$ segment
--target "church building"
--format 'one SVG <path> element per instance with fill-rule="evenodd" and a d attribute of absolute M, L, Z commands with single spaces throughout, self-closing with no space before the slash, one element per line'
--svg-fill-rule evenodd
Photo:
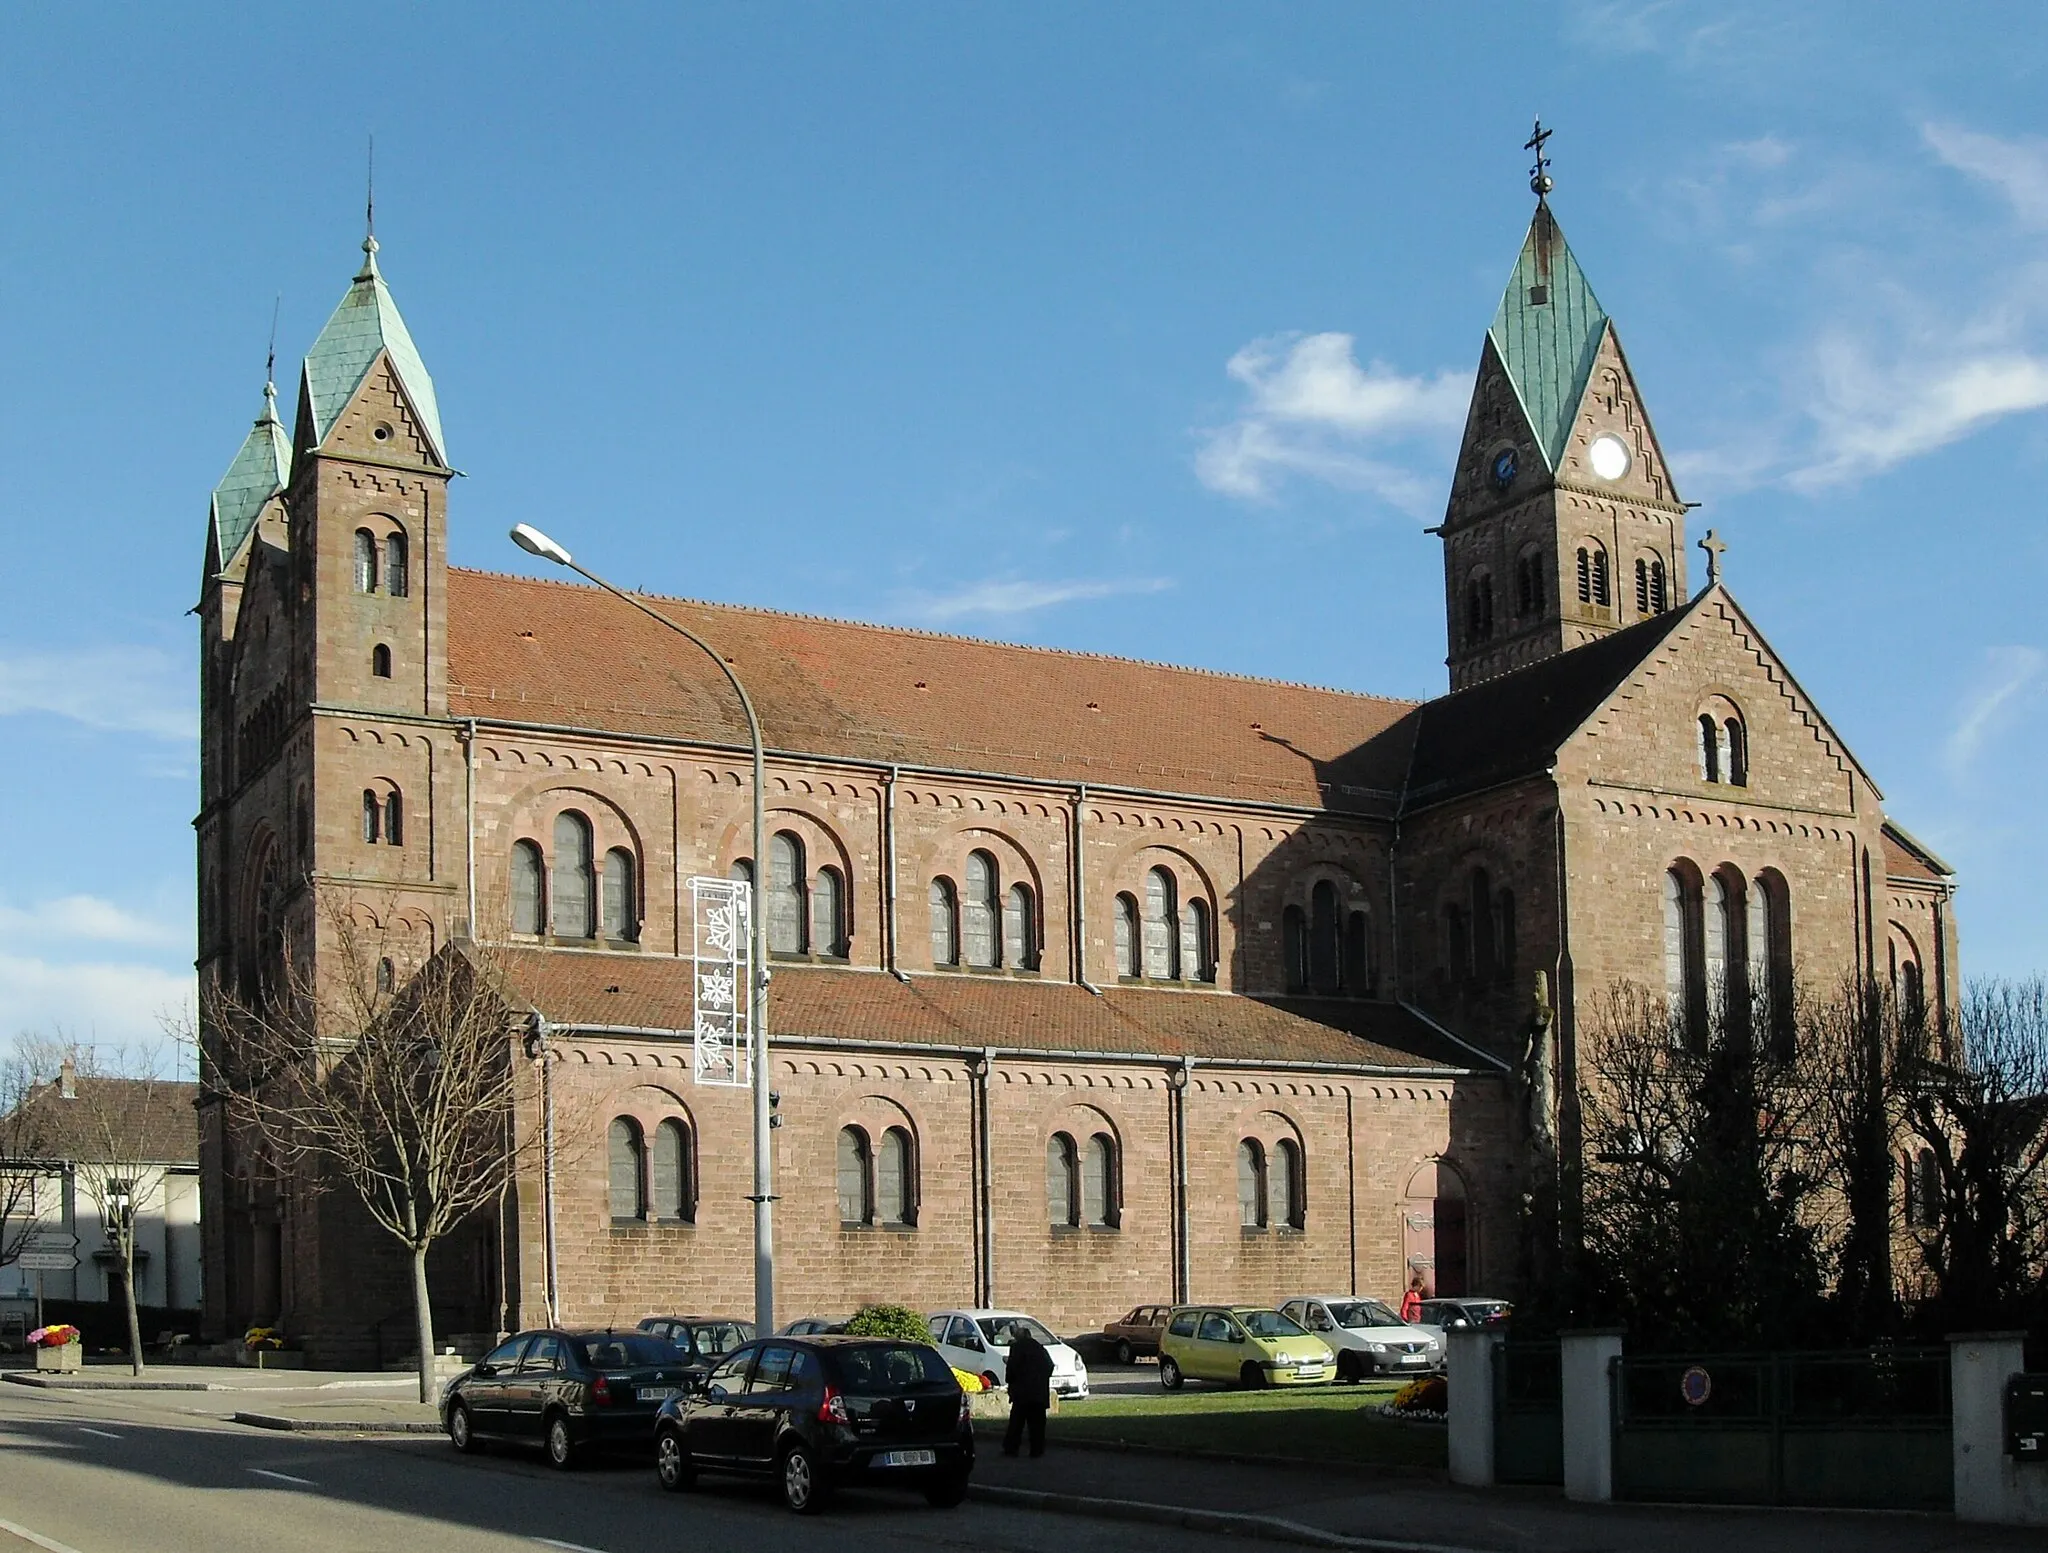
<path fill-rule="evenodd" d="M 462 1332 L 752 1310 L 752 1117 L 747 1091 L 696 1081 L 693 877 L 759 879 L 769 941 L 778 1318 L 843 1316 L 862 1302 L 1025 1308 L 1061 1332 L 1088 1331 L 1145 1301 L 1273 1301 L 1305 1291 L 1517 1293 L 1517 1208 L 1531 1119 L 1574 1085 L 1576 1042 L 1603 993 L 1625 981 L 1668 998 L 1676 1041 L 1701 1041 L 1724 1002 L 1786 1010 L 1795 978 L 1887 977 L 1943 1017 L 1957 977 L 1952 872 L 1885 815 L 1881 792 L 1727 588 L 1708 534 L 1704 585 L 1691 590 L 1686 509 L 1610 320 L 1542 196 L 1486 336 L 1442 525 L 1449 689 L 1425 702 L 683 599 L 652 602 L 723 655 L 758 707 L 766 750 L 767 858 L 752 858 L 747 723 L 717 665 L 684 638 L 597 588 L 451 567 L 451 524 L 502 533 L 505 517 L 450 507 L 451 461 L 432 379 L 381 273 L 376 242 L 303 363 L 288 427 L 273 391 L 211 501 L 202 592 L 203 795 L 198 820 L 199 975 L 245 985 L 283 952 L 338 954 L 322 913 L 344 910 L 375 937 L 384 987 L 451 944 L 491 954 L 519 1005 L 510 1041 L 578 1130 L 431 1264 L 438 1322 Z M 206 1109 L 201 1111 L 207 1323 L 217 1333 L 281 1324 L 323 1364 L 369 1364 L 410 1351 L 409 1279 L 402 1253 L 336 1203 L 273 1178 Z"/>

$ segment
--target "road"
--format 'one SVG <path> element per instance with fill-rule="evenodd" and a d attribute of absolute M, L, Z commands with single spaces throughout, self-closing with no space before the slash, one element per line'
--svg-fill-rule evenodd
<path fill-rule="evenodd" d="M 517 1454 L 459 1457 L 439 1438 L 360 1440 L 265 1433 L 207 1416 L 203 1394 L 60 1394 L 0 1385 L 0 1553 L 357 1553 L 431 1548 L 452 1553 L 532 1553 L 547 1547 L 567 1553 L 669 1553 L 686 1546 L 768 1550 L 826 1535 L 836 1553 L 931 1548 L 1058 1553 L 1242 1553 L 1242 1541 L 979 1504 L 936 1512 L 911 1493 L 851 1492 L 837 1497 L 823 1519 L 800 1524 L 762 1489 L 718 1483 L 686 1496 L 666 1495 L 643 1464 L 609 1463 L 562 1475 Z"/>

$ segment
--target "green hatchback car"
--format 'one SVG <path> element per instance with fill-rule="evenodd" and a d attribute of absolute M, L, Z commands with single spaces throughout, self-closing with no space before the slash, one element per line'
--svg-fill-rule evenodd
<path fill-rule="evenodd" d="M 1314 1385 L 1329 1382 L 1335 1374 L 1335 1356 L 1329 1346 L 1286 1315 L 1266 1307 L 1184 1306 L 1173 1309 L 1159 1338 L 1159 1372 L 1163 1388 L 1178 1391 L 1188 1378 L 1248 1387 Z"/>

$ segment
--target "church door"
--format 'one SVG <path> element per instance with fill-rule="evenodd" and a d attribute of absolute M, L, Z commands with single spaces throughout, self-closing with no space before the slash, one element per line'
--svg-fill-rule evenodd
<path fill-rule="evenodd" d="M 1422 1275 L 1426 1297 L 1455 1296 L 1467 1293 L 1469 1281 L 1469 1238 L 1463 1182 L 1453 1167 L 1432 1160 L 1418 1169 L 1410 1179 L 1402 1203 L 1404 1277 Z"/>

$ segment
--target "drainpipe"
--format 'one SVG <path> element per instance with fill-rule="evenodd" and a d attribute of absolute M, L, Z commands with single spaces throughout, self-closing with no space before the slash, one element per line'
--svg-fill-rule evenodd
<path fill-rule="evenodd" d="M 1356 1181 L 1355 1148 L 1354 1092 L 1348 1084 L 1345 1089 L 1346 1114 L 1347 1212 L 1349 1255 L 1349 1281 L 1348 1292 L 1355 1298 L 1357 1294 L 1358 1270 L 1358 1232 L 1356 1212 L 1357 1185 Z"/>
<path fill-rule="evenodd" d="M 1169 1074 L 1170 1093 L 1174 1102 L 1171 1132 L 1173 1151 L 1173 1187 L 1175 1222 L 1174 1298 L 1177 1304 L 1191 1300 L 1191 1220 L 1188 1185 L 1187 1101 L 1192 1081 L 1193 1058 L 1183 1057 L 1178 1069 Z"/>
<path fill-rule="evenodd" d="M 1086 920 L 1085 899 L 1085 865 L 1083 849 L 1083 806 L 1087 797 L 1086 783 L 1077 786 L 1072 801 L 1072 863 L 1073 909 L 1071 915 L 1073 927 L 1073 978 L 1076 983 L 1097 996 L 1101 996 L 1101 990 L 1087 980 L 1085 971 Z"/>
<path fill-rule="evenodd" d="M 461 737 L 465 751 L 465 776 L 466 914 L 467 934 L 473 941 L 478 938 L 476 917 L 477 895 L 475 829 L 475 791 L 476 787 L 475 742 L 477 731 L 476 718 L 466 719 Z"/>
<path fill-rule="evenodd" d="M 883 918 L 885 967 L 893 977 L 907 984 L 908 978 L 898 965 L 898 927 L 896 829 L 895 823 L 896 791 L 901 769 L 892 763 L 884 779 L 883 831 L 885 896 Z"/>
<path fill-rule="evenodd" d="M 552 1027 L 537 1009 L 531 1016 L 531 1032 L 527 1044 L 528 1055 L 539 1062 L 543 1117 L 543 1148 L 542 1171 L 544 1259 L 544 1301 L 550 1326 L 560 1325 L 555 1188 L 556 1167 L 555 1108 L 551 1071 L 553 1054 L 549 1039 Z"/>
<path fill-rule="evenodd" d="M 990 1174 L 992 1153 L 991 1146 L 990 1085 L 995 1051 L 990 1047 L 984 1047 L 974 1072 L 978 1097 L 978 1122 L 976 1144 L 979 1176 L 980 1264 L 978 1271 L 984 1309 L 995 1305 L 995 1267 L 993 1194 Z"/>

